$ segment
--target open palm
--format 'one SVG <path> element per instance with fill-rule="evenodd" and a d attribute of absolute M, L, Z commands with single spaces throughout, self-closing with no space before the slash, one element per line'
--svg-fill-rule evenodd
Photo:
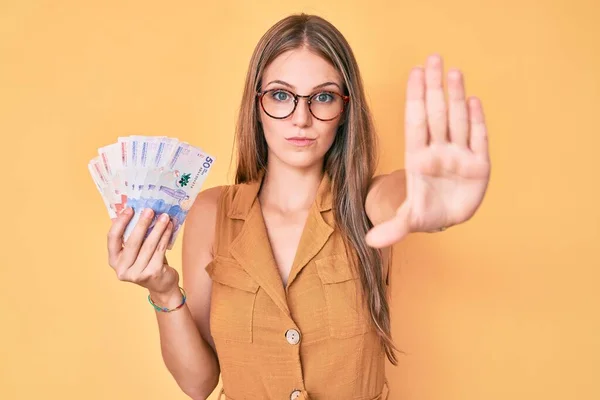
<path fill-rule="evenodd" d="M 417 67 L 412 70 L 408 79 L 405 118 L 405 151 L 406 199 L 397 211 L 395 217 L 374 227 L 367 236 L 368 243 L 374 247 L 383 247 L 395 243 L 411 232 L 429 232 L 461 223 L 471 218 L 482 202 L 488 185 L 491 169 L 486 128 L 482 106 L 477 98 L 466 98 L 462 73 L 456 69 L 448 72 L 448 101 L 446 103 L 443 86 L 443 59 L 436 54 L 427 59 L 426 68 Z"/>

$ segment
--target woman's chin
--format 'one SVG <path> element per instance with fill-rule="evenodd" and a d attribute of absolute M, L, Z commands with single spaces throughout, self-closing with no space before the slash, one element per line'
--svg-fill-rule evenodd
<path fill-rule="evenodd" d="M 286 154 L 285 157 L 280 158 L 280 161 L 284 164 L 290 167 L 300 169 L 309 169 L 313 168 L 317 166 L 322 166 L 323 161 L 323 157 L 320 158 L 313 155 L 303 154 L 295 153 L 297 154 Z"/>

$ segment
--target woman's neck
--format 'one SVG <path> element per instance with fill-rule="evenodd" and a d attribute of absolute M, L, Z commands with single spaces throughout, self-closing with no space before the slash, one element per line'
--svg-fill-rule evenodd
<path fill-rule="evenodd" d="M 309 209 L 314 201 L 323 176 L 323 172 L 322 163 L 309 168 L 301 169 L 282 164 L 277 164 L 269 163 L 260 192 L 258 196 L 262 206 L 266 206 L 281 212 L 293 212 Z"/>

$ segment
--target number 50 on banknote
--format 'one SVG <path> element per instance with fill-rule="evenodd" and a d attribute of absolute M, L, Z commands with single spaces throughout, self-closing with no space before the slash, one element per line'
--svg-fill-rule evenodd
<path fill-rule="evenodd" d="M 185 220 L 187 213 L 194 201 L 215 160 L 216 159 L 199 148 L 173 138 L 161 136 L 134 136 L 119 137 L 117 142 L 98 149 L 98 155 L 89 162 L 88 169 L 111 218 L 115 217 L 126 207 L 131 207 L 135 212 L 123 235 L 126 241 L 144 208 L 150 208 L 154 210 L 155 219 L 151 224 L 147 234 L 151 231 L 157 217 L 163 213 L 169 214 L 174 225 L 174 229 L 168 248 L 172 247 Z"/>

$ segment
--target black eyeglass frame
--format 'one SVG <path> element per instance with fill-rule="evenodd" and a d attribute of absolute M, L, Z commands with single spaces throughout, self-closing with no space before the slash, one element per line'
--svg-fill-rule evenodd
<path fill-rule="evenodd" d="M 297 94 L 285 89 L 271 89 L 264 91 L 258 91 L 255 95 L 259 98 L 259 102 L 263 111 L 270 117 L 276 119 L 283 119 L 287 118 L 294 113 L 296 109 L 298 104 L 299 98 L 306 98 L 309 110 L 312 116 L 318 120 L 326 122 L 333 120 L 341 115 L 345 110 L 350 97 L 331 90 L 321 91 L 313 94 L 307 95 L 301 95 Z M 333 94 L 337 95 L 341 97 L 343 101 L 342 109 L 337 115 L 329 119 L 322 119 L 316 116 L 313 112 L 311 107 L 310 107 L 313 97 L 321 94 Z M 263 102 L 263 98 L 266 93 L 280 91 L 285 92 L 291 94 L 294 98 L 294 107 L 290 113 L 283 117 L 276 117 L 268 113 L 265 108 Z"/>

